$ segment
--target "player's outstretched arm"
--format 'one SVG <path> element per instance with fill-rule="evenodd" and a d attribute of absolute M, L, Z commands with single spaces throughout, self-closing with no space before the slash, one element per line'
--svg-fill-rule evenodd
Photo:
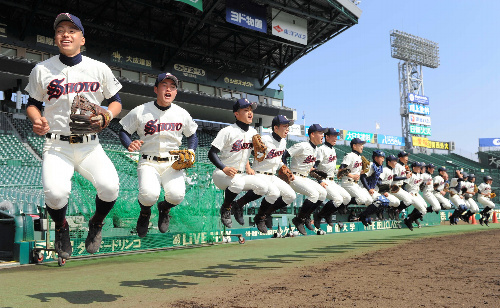
<path fill-rule="evenodd" d="M 37 107 L 33 105 L 29 105 L 27 108 L 27 115 L 33 124 L 33 132 L 39 135 L 44 135 L 48 132 L 50 128 L 48 122 L 45 117 L 42 116 L 41 112 Z"/>

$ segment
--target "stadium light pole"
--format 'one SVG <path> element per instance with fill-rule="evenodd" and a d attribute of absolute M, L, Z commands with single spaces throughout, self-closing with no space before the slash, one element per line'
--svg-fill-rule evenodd
<path fill-rule="evenodd" d="M 439 67 L 439 48 L 438 44 L 432 41 L 413 35 L 397 30 L 392 30 L 390 33 L 391 57 L 401 60 L 398 64 L 399 85 L 400 95 L 400 110 L 402 129 L 402 137 L 405 138 L 405 149 L 409 150 L 413 148 L 410 130 L 408 100 L 408 94 L 412 93 L 417 95 L 424 96 L 424 90 L 422 66 L 433 68 Z M 424 152 L 426 148 L 421 148 L 420 151 Z"/>

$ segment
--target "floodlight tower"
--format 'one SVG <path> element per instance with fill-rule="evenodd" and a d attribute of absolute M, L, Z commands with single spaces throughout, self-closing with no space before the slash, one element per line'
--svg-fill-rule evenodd
<path fill-rule="evenodd" d="M 390 34 L 391 52 L 391 57 L 401 60 L 398 64 L 400 99 L 400 111 L 402 127 L 402 135 L 405 140 L 405 148 L 408 150 L 412 148 L 412 142 L 410 133 L 408 99 L 410 92 L 420 96 L 424 96 L 424 91 L 422 66 L 433 68 L 439 67 L 439 49 L 438 44 L 432 41 L 419 37 L 397 30 L 392 30 Z"/>

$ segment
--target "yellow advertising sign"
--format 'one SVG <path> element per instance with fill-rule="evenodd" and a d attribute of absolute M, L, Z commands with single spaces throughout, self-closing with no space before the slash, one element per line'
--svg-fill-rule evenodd
<path fill-rule="evenodd" d="M 450 150 L 449 143 L 450 142 L 446 142 L 432 141 L 424 137 L 418 137 L 412 136 L 412 142 L 413 146 L 418 146 L 433 149 Z"/>

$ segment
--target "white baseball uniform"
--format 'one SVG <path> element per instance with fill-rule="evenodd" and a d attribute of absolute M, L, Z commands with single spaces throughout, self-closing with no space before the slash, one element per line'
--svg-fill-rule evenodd
<path fill-rule="evenodd" d="M 431 174 L 427 172 L 421 174 L 422 181 L 425 185 L 423 190 L 422 193 L 424 200 L 431 206 L 433 211 L 438 213 L 441 209 L 440 203 L 438 199 L 436 197 L 434 193 L 434 188 L 433 179 Z"/>
<path fill-rule="evenodd" d="M 187 138 L 195 133 L 198 126 L 187 111 L 179 106 L 173 103 L 165 111 L 157 107 L 155 100 L 136 107 L 127 114 L 120 122 L 124 130 L 130 134 L 137 132 L 143 143 L 140 149 L 140 159 L 137 167 L 139 184 L 139 190 L 138 201 L 144 206 L 152 206 L 157 202 L 163 186 L 165 194 L 165 200 L 173 205 L 178 205 L 183 201 L 185 193 L 184 171 L 171 168 L 177 157 L 169 154 L 169 151 L 178 150 L 181 144 L 183 133 Z M 154 157 L 168 159 L 167 161 L 156 161 Z"/>
<path fill-rule="evenodd" d="M 423 198 L 419 193 L 419 187 L 422 182 L 422 179 L 421 174 L 416 173 L 412 173 L 412 176 L 407 180 L 408 192 L 412 197 L 412 205 L 424 216 L 427 212 L 426 207 L 427 209 L 427 204 Z"/>
<path fill-rule="evenodd" d="M 394 180 L 393 178 L 393 182 L 392 184 L 397 186 L 400 187 L 399 191 L 392 194 L 396 197 L 401 201 L 407 206 L 410 206 L 412 203 L 412 196 L 406 191 L 402 189 L 403 184 L 405 180 Z M 398 162 L 393 169 L 394 175 L 393 173 L 394 178 L 401 177 L 405 177 L 406 180 L 406 168 L 402 163 Z"/>
<path fill-rule="evenodd" d="M 60 140 L 60 138 L 67 138 L 71 133 L 69 124 L 71 107 L 74 98 L 77 94 L 86 97 L 89 101 L 98 105 L 105 99 L 109 99 L 118 93 L 122 87 L 106 64 L 83 56 L 81 62 L 72 66 L 68 66 L 62 63 L 57 55 L 36 65 L 30 73 L 29 82 L 25 89 L 33 99 L 45 103 L 43 116 L 47 119 L 50 129 L 43 150 L 43 157 L 42 174 L 45 197 L 45 202 L 47 206 L 55 210 L 63 208 L 68 202 L 69 195 L 71 191 L 71 178 L 75 170 L 92 183 L 96 189 L 99 199 L 110 203 L 118 198 L 119 180 L 115 167 L 100 145 L 96 134 L 92 135 L 81 135 L 83 143 L 72 143 Z"/>
<path fill-rule="evenodd" d="M 465 182 L 462 182 L 463 185 L 467 187 L 467 193 L 471 195 L 471 197 L 470 198 L 465 200 L 466 205 L 472 213 L 476 213 L 479 212 L 479 208 L 477 204 L 473 198 L 472 199 L 472 194 L 474 194 L 474 190 L 475 184 L 472 182 L 467 182 L 469 181 Z"/>
<path fill-rule="evenodd" d="M 443 208 L 447 209 L 451 209 L 451 202 L 440 193 L 444 190 L 445 184 L 445 180 L 439 175 L 438 175 L 434 177 L 433 182 L 433 188 L 436 184 L 436 188 L 433 192 L 434 195 L 439 202 L 442 206 Z"/>
<path fill-rule="evenodd" d="M 349 193 L 351 197 L 354 197 L 358 205 L 363 205 L 369 206 L 372 202 L 372 198 L 368 192 L 358 184 L 358 181 L 355 181 L 351 178 L 346 175 L 342 177 L 341 186 Z M 349 169 L 351 174 L 360 174 L 362 169 L 362 163 L 361 154 L 354 152 L 349 152 L 344 158 L 341 165 L 345 165 L 347 169 Z"/>
<path fill-rule="evenodd" d="M 452 178 L 450 182 L 450 190 L 449 188 L 450 195 L 450 199 L 451 201 L 456 207 L 457 208 L 462 205 L 462 206 L 466 206 L 466 204 L 464 198 L 463 198 L 461 189 L 456 189 L 459 187 L 457 187 L 459 183 L 458 178 Z M 461 181 L 461 186 L 466 182 L 462 181 Z"/>
<path fill-rule="evenodd" d="M 328 178 L 322 181 L 327 184 L 326 191 L 327 189 L 327 199 L 332 200 L 334 204 L 334 206 L 338 208 L 342 204 L 347 205 L 350 201 L 351 197 L 349 193 L 343 188 L 334 181 L 337 171 L 336 162 L 337 164 L 337 159 L 336 150 L 329 144 L 324 144 L 318 147 L 317 154 L 317 161 L 320 162 L 316 168 L 321 171 L 325 172 L 328 176 Z"/>
<path fill-rule="evenodd" d="M 281 159 L 283 154 L 286 149 L 286 139 L 282 138 L 278 141 L 271 135 L 265 135 L 260 138 L 267 148 L 264 159 L 261 163 L 255 159 L 252 168 L 256 173 L 255 177 L 266 183 L 269 189 L 265 199 L 272 204 L 281 196 L 283 200 L 286 204 L 291 204 L 296 198 L 295 192 L 290 185 L 285 182 L 275 175 L 277 171 L 283 164 Z"/>
<path fill-rule="evenodd" d="M 239 172 L 233 177 L 228 176 L 221 170 L 216 168 L 213 173 L 213 180 L 215 185 L 222 190 L 228 189 L 232 192 L 238 194 L 243 191 L 253 190 L 255 194 L 262 196 L 267 194 L 268 190 L 266 182 L 262 182 L 259 178 L 252 175 L 245 174 L 245 168 L 253 148 L 252 137 L 258 132 L 251 126 L 246 132 L 235 123 L 220 130 L 211 145 L 220 150 L 219 157 L 224 166 L 236 168 Z"/>
<path fill-rule="evenodd" d="M 316 203 L 318 201 L 325 201 L 328 192 L 317 182 L 309 178 L 308 177 L 309 172 L 314 166 L 317 155 L 317 147 L 312 145 L 310 142 L 303 142 L 295 144 L 286 151 L 292 156 L 290 170 L 294 173 L 295 179 L 289 184 L 294 190 L 296 192 L 306 196 L 312 203 Z"/>
<path fill-rule="evenodd" d="M 485 207 L 487 207 L 491 209 L 495 208 L 495 204 L 491 201 L 490 196 L 489 198 L 491 191 L 491 185 L 490 185 L 486 183 L 481 183 L 478 187 L 479 194 L 478 195 L 478 202 L 482 204 Z"/>
<path fill-rule="evenodd" d="M 381 181 L 381 185 L 387 185 L 391 186 L 393 181 L 393 177 L 394 177 L 392 168 L 388 167 L 384 167 L 382 172 L 380 176 Z M 389 192 L 387 197 L 386 197 L 389 201 L 389 206 L 397 208 L 400 204 L 400 200 L 393 194 Z M 379 187 L 377 187 L 376 190 L 379 191 Z M 411 200 L 407 202 L 411 203 Z"/>

